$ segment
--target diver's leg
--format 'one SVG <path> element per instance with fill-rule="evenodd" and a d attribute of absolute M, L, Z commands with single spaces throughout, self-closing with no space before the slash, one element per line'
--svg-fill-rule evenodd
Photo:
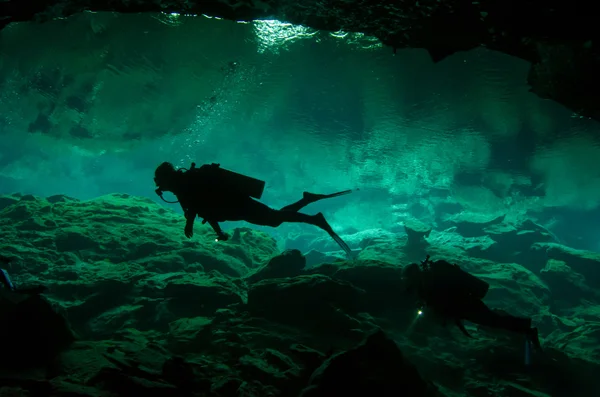
<path fill-rule="evenodd" d="M 472 300 L 466 309 L 464 315 L 464 319 L 480 325 L 499 329 L 503 329 L 515 333 L 524 335 L 529 338 L 534 345 L 539 349 L 540 345 L 537 328 L 532 328 L 532 322 L 531 318 L 526 318 L 518 317 L 492 310 L 481 300 Z"/>
<path fill-rule="evenodd" d="M 303 194 L 303 198 L 296 202 L 284 207 L 279 210 L 283 211 L 287 211 L 296 212 L 308 205 L 323 199 L 332 198 L 351 193 L 352 189 L 343 191 L 327 195 L 310 193 L 305 191 Z"/>
<path fill-rule="evenodd" d="M 264 226 L 277 227 L 284 223 L 303 223 L 316 226 L 327 232 L 346 253 L 349 256 L 351 256 L 351 250 L 348 246 L 333 230 L 324 217 L 322 213 L 314 215 L 308 215 L 300 212 L 275 210 L 262 203 L 252 199 L 244 203 L 243 211 L 245 215 L 241 219 L 253 224 Z"/>
<path fill-rule="evenodd" d="M 311 217 L 315 220 L 312 224 L 322 229 L 327 232 L 338 245 L 345 251 L 346 255 L 350 258 L 352 257 L 352 252 L 348 245 L 335 233 L 327 221 L 322 213 L 319 213 Z"/>

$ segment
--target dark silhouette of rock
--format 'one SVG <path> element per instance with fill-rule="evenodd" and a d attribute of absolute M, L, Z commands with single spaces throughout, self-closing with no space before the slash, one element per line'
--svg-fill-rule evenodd
<path fill-rule="evenodd" d="M 306 265 L 306 260 L 299 250 L 294 249 L 285 251 L 281 254 L 274 257 L 266 264 L 247 277 L 248 282 L 254 282 L 265 279 L 276 278 L 294 277 L 301 274 Z"/>
<path fill-rule="evenodd" d="M 45 365 L 59 353 L 73 342 L 75 338 L 65 318 L 56 312 L 45 298 L 39 295 L 28 295 L 16 293 L 0 289 L 0 339 L 2 343 L 2 351 L 0 355 L 0 367 L 15 369 Z"/>
<path fill-rule="evenodd" d="M 369 336 L 365 341 L 355 348 L 332 356 L 321 365 L 312 375 L 309 386 L 301 392 L 300 397 L 358 396 L 395 397 L 399 396 L 422 397 L 435 395 L 429 384 L 423 380 L 416 369 L 404 356 L 395 343 L 385 335 L 383 331 L 379 330 Z"/>
<path fill-rule="evenodd" d="M 250 286 L 248 293 L 248 310 L 255 315 L 264 317 L 278 322 L 295 326 L 304 330 L 318 334 L 337 335 L 341 338 L 355 338 L 360 334 L 359 330 L 365 327 L 363 323 L 352 316 L 361 311 L 364 292 L 348 283 L 322 275 L 314 274 L 282 279 L 270 279 L 261 281 Z"/>

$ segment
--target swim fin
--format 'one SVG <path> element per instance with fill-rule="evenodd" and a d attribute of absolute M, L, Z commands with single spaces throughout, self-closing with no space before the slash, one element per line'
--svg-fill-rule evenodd
<path fill-rule="evenodd" d="M 304 192 L 303 195 L 303 199 L 309 203 L 313 203 L 324 199 L 332 198 L 348 194 L 354 191 L 352 190 L 344 190 L 346 191 L 341 191 L 336 193 L 330 194 L 316 194 L 308 192 Z"/>
<path fill-rule="evenodd" d="M 344 251 L 349 259 L 352 259 L 352 251 L 350 248 L 333 230 L 326 220 L 322 213 L 319 213 L 314 216 L 317 220 L 316 225 L 326 231 L 332 238 Z"/>

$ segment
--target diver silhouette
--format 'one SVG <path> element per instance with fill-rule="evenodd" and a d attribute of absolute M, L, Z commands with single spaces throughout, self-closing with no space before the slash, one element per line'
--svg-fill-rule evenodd
<path fill-rule="evenodd" d="M 532 326 L 532 319 L 514 316 L 499 310 L 490 309 L 482 300 L 488 292 L 489 284 L 485 281 L 464 271 L 458 266 L 443 260 L 433 261 L 428 257 L 420 264 L 410 264 L 403 269 L 403 277 L 407 292 L 416 294 L 422 305 L 438 313 L 445 321 L 451 320 L 466 337 L 472 338 L 462 322 L 466 320 L 479 325 L 504 330 L 523 335 L 537 350 L 541 351 L 538 329 Z"/>
<path fill-rule="evenodd" d="M 154 181 L 157 186 L 156 193 L 165 201 L 161 194 L 165 191 L 172 192 L 177 198 L 185 214 L 186 222 L 184 233 L 190 239 L 193 235 L 193 227 L 196 216 L 202 218 L 202 224 L 208 223 L 217 235 L 217 240 L 227 241 L 229 237 L 220 227 L 219 222 L 232 221 L 242 221 L 261 226 L 277 227 L 284 223 L 303 223 L 313 225 L 327 232 L 349 257 L 352 250 L 333 230 L 322 213 L 310 215 L 299 212 L 303 207 L 320 200 L 341 196 L 352 192 L 352 189 L 330 194 L 317 194 L 304 192 L 302 199 L 278 210 L 258 201 L 263 193 L 265 182 L 221 168 L 219 164 L 206 164 L 197 169 L 193 162 L 189 170 L 177 169 L 169 162 L 164 162 L 156 168 Z"/>

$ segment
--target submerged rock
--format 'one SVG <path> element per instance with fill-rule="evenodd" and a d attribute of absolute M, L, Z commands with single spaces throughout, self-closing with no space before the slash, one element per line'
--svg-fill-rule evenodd
<path fill-rule="evenodd" d="M 47 300 L 39 295 L 25 295 L 0 289 L 0 339 L 2 343 L 2 351 L 0 355 L 0 368 L 6 368 L 15 369 L 23 367 L 33 367 L 46 365 L 58 354 L 72 343 L 75 338 L 66 319 L 55 311 Z"/>
<path fill-rule="evenodd" d="M 583 298 L 590 298 L 597 297 L 598 293 L 590 288 L 586 285 L 584 276 L 574 271 L 566 262 L 553 259 L 549 259 L 544 268 L 540 272 L 540 278 L 544 280 L 554 294 L 554 302 L 559 303 L 558 307 L 566 305 L 568 307 L 577 306 Z"/>
<path fill-rule="evenodd" d="M 404 356 L 395 343 L 380 330 L 372 334 L 362 343 L 353 349 L 334 355 L 323 363 L 313 374 L 310 381 L 310 385 L 301 392 L 300 397 L 359 396 L 370 396 L 387 397 L 406 396 L 423 397 L 436 395 L 429 384 L 423 380 L 417 370 Z"/>
<path fill-rule="evenodd" d="M 349 283 L 354 286 L 365 292 L 361 300 L 361 307 L 367 312 L 374 314 L 380 314 L 399 310 L 407 302 L 402 275 L 402 267 L 395 265 L 372 260 L 362 260 L 354 263 L 326 264 L 314 267 L 306 272 L 310 274 L 322 274 L 341 281 Z"/>
<path fill-rule="evenodd" d="M 306 264 L 306 260 L 299 250 L 286 250 L 281 254 L 274 257 L 266 264 L 247 277 L 248 282 L 254 282 L 265 279 L 274 278 L 278 278 L 293 277 L 301 274 Z"/>
<path fill-rule="evenodd" d="M 341 258 L 334 256 L 329 255 L 315 250 L 311 250 L 304 255 L 306 261 L 306 265 L 305 267 L 309 269 L 318 265 L 326 263 L 331 263 L 340 261 L 344 261 Z"/>
<path fill-rule="evenodd" d="M 430 234 L 433 228 L 423 223 L 415 220 L 411 220 L 404 223 L 404 227 L 408 237 L 407 245 L 411 247 L 422 247 L 427 245 L 426 239 Z"/>
<path fill-rule="evenodd" d="M 540 268 L 544 267 L 548 259 L 552 259 L 564 262 L 574 271 L 582 275 L 585 279 L 586 284 L 593 289 L 600 290 L 600 274 L 597 270 L 600 265 L 600 254 L 593 252 L 573 249 L 556 243 L 535 243 L 531 248 L 532 256 L 536 258 L 539 264 Z"/>
<path fill-rule="evenodd" d="M 261 281 L 250 286 L 248 294 L 248 308 L 252 314 L 286 324 L 292 325 L 307 331 L 317 334 L 339 335 L 341 337 L 355 338 L 363 327 L 362 323 L 351 315 L 361 311 L 364 292 L 348 283 L 321 275 L 315 274 L 283 279 L 270 279 Z"/>
<path fill-rule="evenodd" d="M 16 195 L 0 213 L 0 251 L 13 261 L 9 270 L 16 284 L 41 283 L 49 287 L 46 300 L 66 315 L 77 334 L 90 341 L 73 343 L 36 380 L 0 377 L 0 383 L 23 395 L 103 396 L 119 394 L 246 396 L 297 396 L 304 387 L 307 395 L 355 394 L 374 395 L 381 384 L 400 395 L 419 388 L 401 376 L 407 371 L 406 357 L 450 395 L 485 394 L 491 387 L 499 393 L 583 396 L 597 395 L 594 377 L 577 375 L 594 373 L 596 356 L 593 344 L 598 313 L 600 280 L 595 269 L 599 262 L 597 254 L 574 250 L 546 241 L 545 231 L 530 223 L 508 225 L 504 222 L 488 226 L 488 235 L 465 238 L 452 229 L 430 231 L 427 252 L 432 258 L 447 260 L 491 284 L 485 300 L 489 307 L 522 316 L 531 316 L 541 333 L 545 350 L 559 361 L 548 365 L 536 356 L 536 366 L 524 370 L 521 338 L 509 339 L 492 329 L 469 330 L 476 333 L 477 340 L 446 336 L 457 331 L 422 321 L 414 325 L 416 303 L 403 290 L 402 267 L 426 258 L 420 251 L 411 255 L 405 250 L 408 235 L 376 232 L 356 233 L 354 243 L 363 250 L 353 262 L 317 253 L 309 260 L 293 249 L 280 255 L 273 238 L 247 228 L 236 229 L 228 242 L 214 242 L 214 232 L 199 224 L 192 240 L 182 237 L 183 219 L 149 200 L 123 195 L 112 195 L 89 201 Z M 386 337 L 374 336 L 369 347 L 353 347 L 376 327 L 392 332 L 405 357 Z M 537 376 L 531 384 L 523 381 L 524 373 Z M 561 359 L 552 346 L 568 351 Z M 403 384 L 417 388 L 402 390 Z"/>
<path fill-rule="evenodd" d="M 486 234 L 499 245 L 500 249 L 514 253 L 526 251 L 535 243 L 542 243 L 554 241 L 553 235 L 543 227 L 530 220 L 526 220 L 516 224 L 509 224 L 503 223 L 499 224 L 495 224 L 485 228 Z"/>
<path fill-rule="evenodd" d="M 483 236 L 487 234 L 485 231 L 486 228 L 504 222 L 506 215 L 502 215 L 490 220 L 471 214 L 459 214 L 449 219 L 452 226 L 454 226 L 457 233 L 464 237 L 474 237 Z"/>

